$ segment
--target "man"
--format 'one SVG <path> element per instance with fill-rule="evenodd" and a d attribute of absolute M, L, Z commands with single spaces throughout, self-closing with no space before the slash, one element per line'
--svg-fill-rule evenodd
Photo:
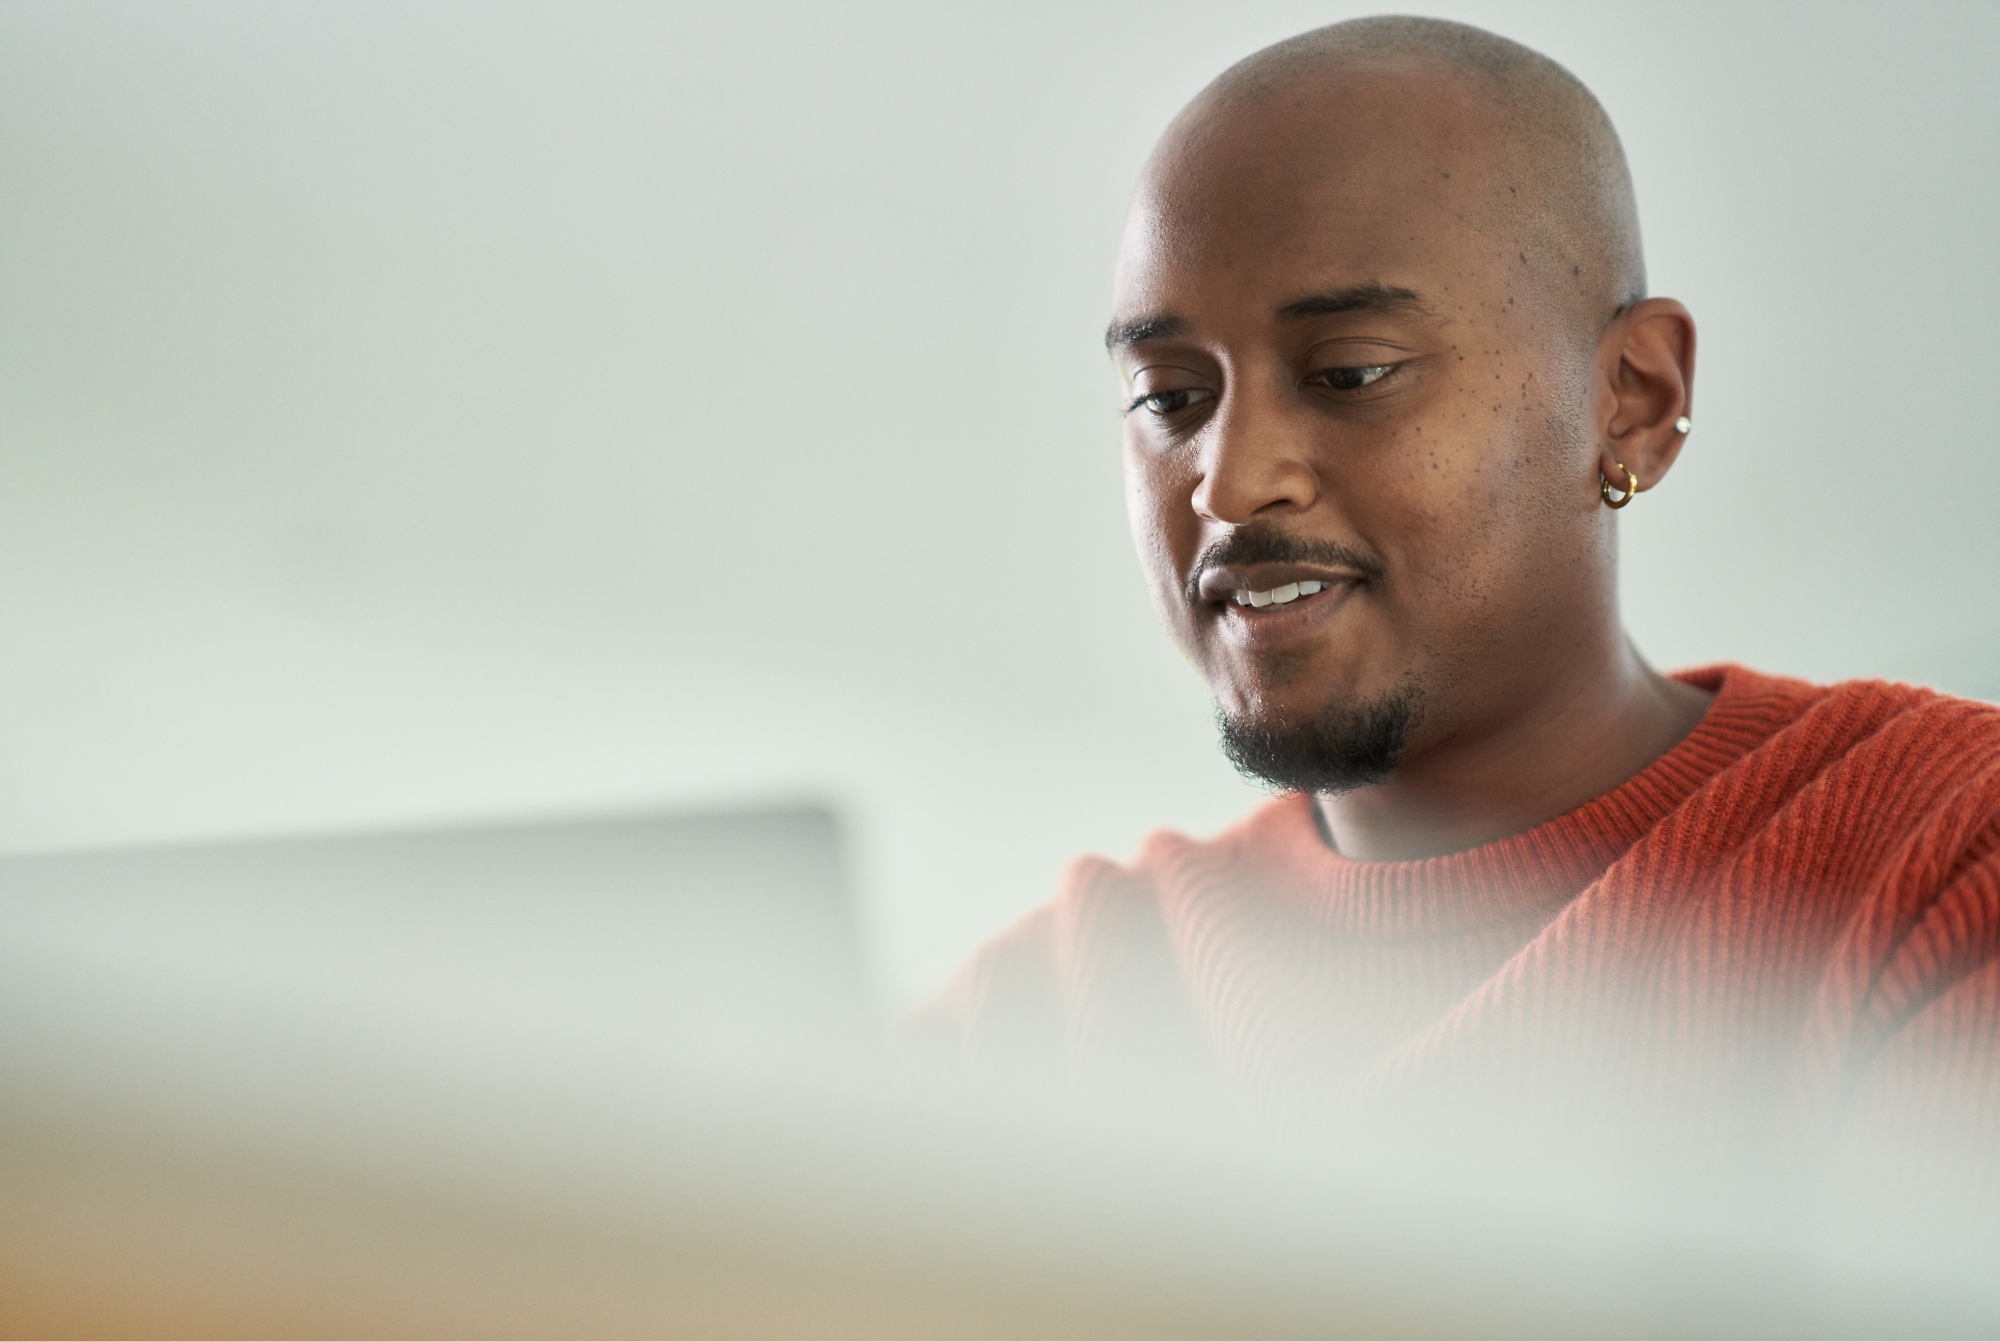
<path fill-rule="evenodd" d="M 1133 532 L 1164 623 L 1215 693 L 1227 753 L 1283 794 L 1211 842 L 1155 834 L 1128 869 L 1090 858 L 1073 865 L 1058 899 L 982 950 L 916 1026 L 980 1070 L 1045 1076 L 1085 1089 L 1193 1087 L 1262 1108 L 1309 1113 L 1420 1093 L 1501 1097 L 1628 1133 L 1638 1124 L 1810 1146 L 1839 1126 L 1975 1121 L 1995 1109 L 2000 980 L 2000 709 L 1874 681 L 1821 688 L 1728 666 L 1661 676 L 1622 633 L 1615 582 L 1617 512 L 1662 484 L 1691 431 L 1695 324 L 1679 302 L 1647 296 L 1633 192 L 1616 132 L 1586 88 L 1549 59 L 1478 29 L 1433 20 L 1376 18 L 1323 28 L 1257 53 L 1217 78 L 1169 127 L 1142 175 L 1120 252 L 1108 346 L 1126 387 L 1125 458 Z"/>

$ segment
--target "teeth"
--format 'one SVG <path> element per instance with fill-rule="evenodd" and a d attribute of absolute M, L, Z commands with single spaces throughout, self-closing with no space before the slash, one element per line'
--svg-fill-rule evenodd
<path fill-rule="evenodd" d="M 1326 584 L 1318 581 L 1303 581 L 1281 585 L 1271 590 L 1257 591 L 1245 589 L 1234 589 L 1232 596 L 1237 605 L 1259 608 L 1275 604 L 1286 604 L 1302 596 L 1314 595 L 1323 590 Z"/>

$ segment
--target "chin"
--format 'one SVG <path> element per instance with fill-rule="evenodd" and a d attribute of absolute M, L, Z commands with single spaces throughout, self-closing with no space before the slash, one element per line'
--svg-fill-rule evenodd
<path fill-rule="evenodd" d="M 1265 698 L 1254 706 L 1236 710 L 1219 703 L 1217 716 L 1223 751 L 1244 775 L 1284 790 L 1334 794 L 1384 782 L 1402 759 L 1409 732 L 1421 715 L 1422 695 L 1413 680 L 1378 695 L 1323 697 L 1303 707 Z"/>

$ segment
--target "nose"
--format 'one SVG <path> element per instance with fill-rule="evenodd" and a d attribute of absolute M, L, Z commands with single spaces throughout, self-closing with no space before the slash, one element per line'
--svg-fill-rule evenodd
<path fill-rule="evenodd" d="M 1191 498 L 1194 511 L 1205 520 L 1240 526 L 1265 511 L 1310 508 L 1319 498 L 1319 478 L 1312 458 L 1310 430 L 1287 407 L 1233 388 L 1225 396 L 1201 452 L 1201 474 Z"/>

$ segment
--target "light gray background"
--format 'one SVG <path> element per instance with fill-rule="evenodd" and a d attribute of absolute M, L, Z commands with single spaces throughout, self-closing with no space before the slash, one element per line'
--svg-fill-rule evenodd
<path fill-rule="evenodd" d="M 1087 848 L 1122 856 L 1156 824 L 1209 832 L 1256 801 L 1214 752 L 1205 694 L 1158 633 L 1125 535 L 1113 380 L 1098 344 L 1124 196 L 1153 135 L 1214 72 L 1268 41 L 1367 9 L 1338 3 L 0 6 L 0 848 L 827 796 L 852 818 L 874 952 L 896 1002 L 925 992 L 981 936 L 1046 895 L 1065 856 Z M 1731 659 L 1819 678 L 1886 673 L 1990 697 L 2000 692 L 1993 415 L 2000 222 L 2000 5 L 1431 4 L 1561 59 L 1597 91 L 1623 132 L 1637 175 L 1655 292 L 1685 299 L 1701 324 L 1696 433 L 1670 482 L 1624 515 L 1628 622 L 1657 663 Z"/>

